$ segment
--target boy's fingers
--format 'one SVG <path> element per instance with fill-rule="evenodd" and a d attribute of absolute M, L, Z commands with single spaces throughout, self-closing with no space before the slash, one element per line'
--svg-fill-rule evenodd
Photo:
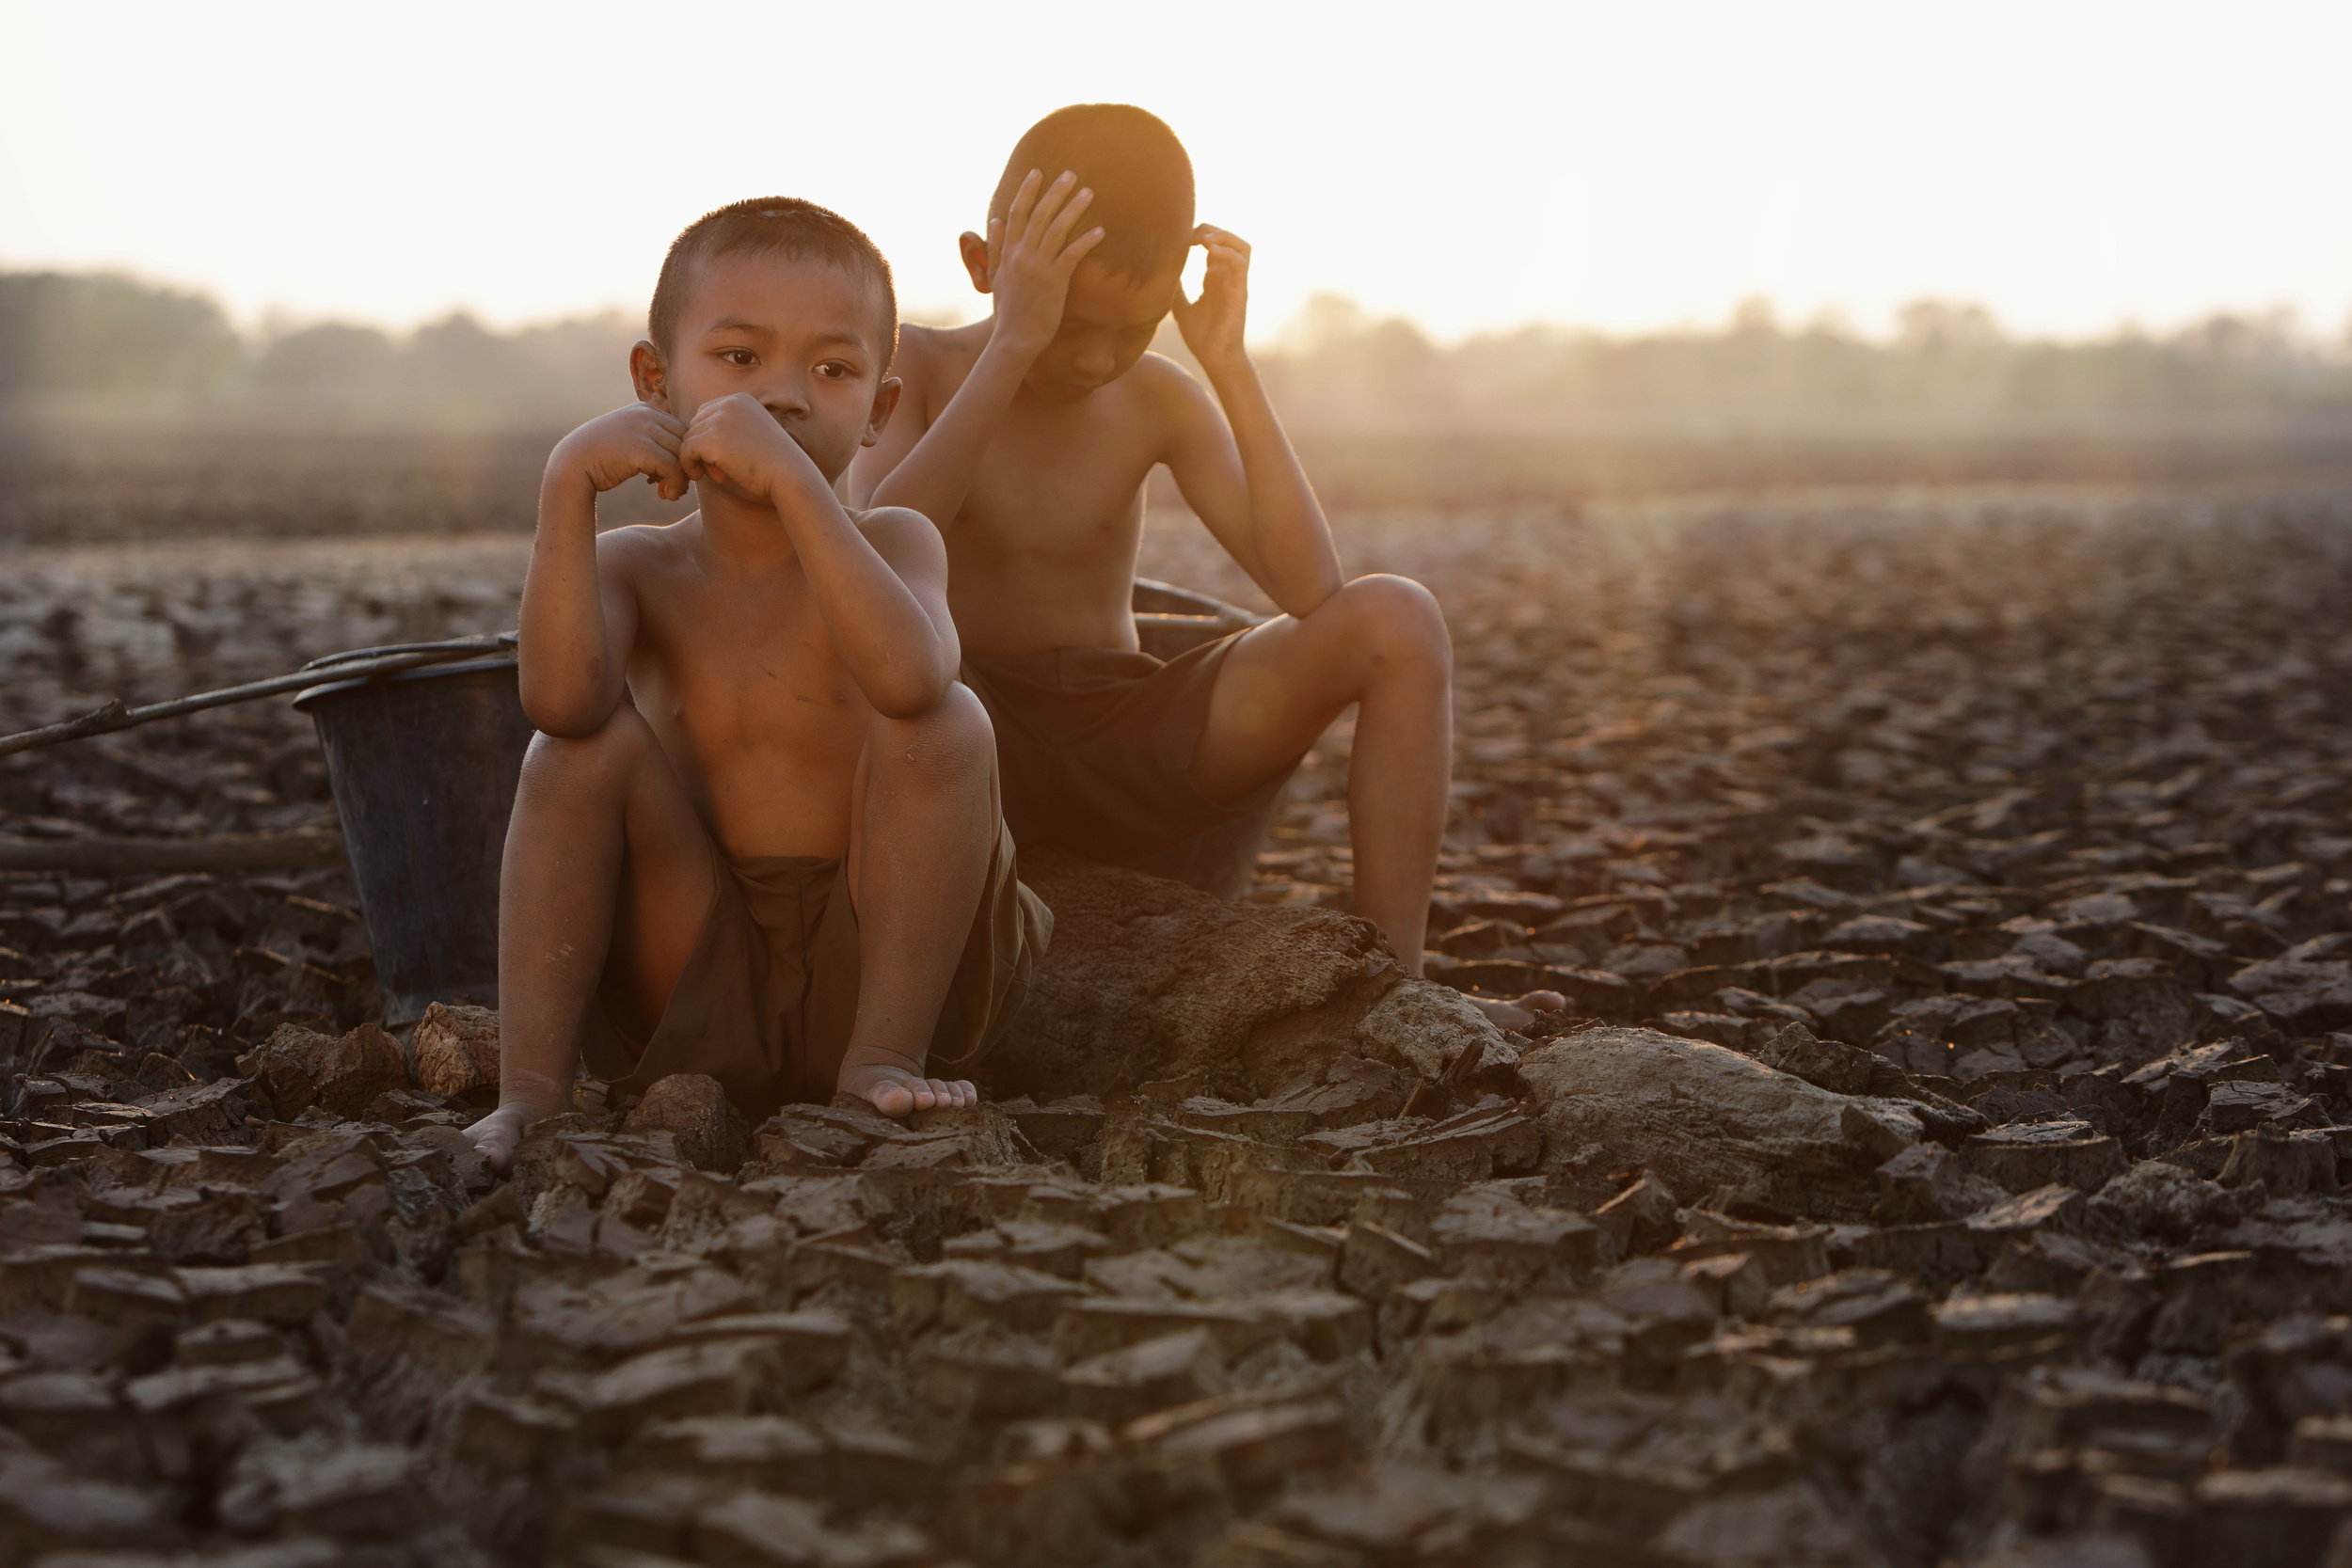
<path fill-rule="evenodd" d="M 1065 170 L 1041 195 L 1029 216 L 1023 234 L 1024 244 L 1035 242 L 1050 247 L 1051 226 L 1071 200 L 1075 180 L 1073 173 Z"/>
<path fill-rule="evenodd" d="M 1049 254 L 1059 251 L 1078 219 L 1093 200 L 1093 193 L 1089 187 L 1076 191 L 1052 218 L 1045 230 L 1039 247 Z M 1041 206 L 1039 216 L 1043 219 L 1046 211 Z"/>
<path fill-rule="evenodd" d="M 680 460 L 672 453 L 657 448 L 650 455 L 641 461 L 640 469 L 660 484 L 666 484 L 674 481 L 682 482 L 684 477 Z"/>
<path fill-rule="evenodd" d="M 1078 262 L 1104 238 L 1105 230 L 1098 227 L 1081 235 L 1063 249 L 1056 262 L 1057 272 L 1065 277 L 1073 271 Z"/>
<path fill-rule="evenodd" d="M 1025 177 L 1005 214 L 1004 230 L 1007 243 L 1014 243 L 1025 231 L 1030 211 L 1036 202 L 1042 183 L 1041 170 L 1032 168 Z"/>

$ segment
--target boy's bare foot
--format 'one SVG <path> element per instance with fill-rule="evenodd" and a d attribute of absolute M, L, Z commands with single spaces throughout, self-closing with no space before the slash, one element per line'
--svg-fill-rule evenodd
<path fill-rule="evenodd" d="M 528 1124 L 535 1118 L 522 1106 L 502 1105 L 465 1129 L 465 1133 L 494 1171 L 503 1172 L 507 1169 Z"/>
<path fill-rule="evenodd" d="M 1471 996 L 1467 998 L 1501 1029 L 1513 1030 L 1534 1022 L 1535 1012 L 1565 1009 L 1567 1001 L 1562 993 L 1549 990 L 1530 991 L 1513 1000 L 1493 999 Z"/>
<path fill-rule="evenodd" d="M 845 1065 L 837 1081 L 837 1089 L 867 1100 L 882 1115 L 901 1119 L 917 1110 L 969 1107 L 978 1104 L 981 1095 L 971 1082 L 930 1079 L 894 1065 L 878 1064 L 855 1067 Z"/>

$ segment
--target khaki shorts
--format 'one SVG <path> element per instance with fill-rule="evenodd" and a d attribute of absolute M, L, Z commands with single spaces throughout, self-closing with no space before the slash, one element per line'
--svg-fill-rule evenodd
<path fill-rule="evenodd" d="M 844 857 L 720 857 L 713 900 L 699 939 L 651 1037 L 632 1053 L 627 1040 L 614 1041 L 635 1063 L 615 1086 L 637 1094 L 671 1073 L 698 1073 L 716 1078 L 743 1115 L 762 1119 L 780 1104 L 830 1101 L 856 1016 L 862 947 Z M 1041 900 L 1016 879 L 1012 839 L 1001 823 L 979 904 L 932 1038 L 927 1069 L 936 1076 L 961 1076 L 994 1044 L 1025 995 L 1035 961 L 1049 942 L 1054 919 Z"/>
<path fill-rule="evenodd" d="M 1139 651 L 1076 649 L 999 658 L 966 657 L 960 678 L 980 698 L 994 726 L 1004 815 L 1015 840 L 1025 849 L 1056 848 L 1113 864 L 1137 865 L 1206 830 L 1260 811 L 1281 789 L 1293 768 L 1286 768 L 1236 800 L 1210 801 L 1191 784 L 1189 775 L 1220 668 L 1243 632 L 1236 632 L 1165 661 Z"/>

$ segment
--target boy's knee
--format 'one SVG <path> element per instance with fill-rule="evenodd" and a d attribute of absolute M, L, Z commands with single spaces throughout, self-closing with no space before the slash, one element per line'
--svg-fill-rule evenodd
<path fill-rule="evenodd" d="M 1359 578 L 1345 585 L 1338 594 L 1375 657 L 1382 661 L 1451 667 L 1451 643 L 1441 609 L 1429 590 L 1410 578 L 1384 574 Z"/>
<path fill-rule="evenodd" d="M 904 768 L 914 783 L 945 786 L 963 784 L 984 775 L 994 764 L 993 728 L 982 705 L 967 687 L 951 682 L 939 704 L 919 718 L 908 720 L 876 719 L 882 731 L 878 760 L 883 765 Z"/>

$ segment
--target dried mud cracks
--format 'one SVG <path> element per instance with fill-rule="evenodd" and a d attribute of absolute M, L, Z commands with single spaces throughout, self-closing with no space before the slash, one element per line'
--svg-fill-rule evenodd
<path fill-rule="evenodd" d="M 1056 999 L 1096 944 L 1156 939 L 1108 985 L 1156 986 L 1198 1031 L 1140 1042 L 1152 1066 L 1225 1065 L 1125 1094 L 1015 1099 L 898 1125 L 852 1105 L 796 1106 L 748 1131 L 707 1080 L 671 1079 L 624 1116 L 589 1104 L 533 1131 L 511 1180 L 493 1180 L 458 1132 L 495 1069 L 495 1016 L 437 1007 L 407 1045 L 365 1023 L 338 1037 L 285 1022 L 215 1080 L 153 1092 L 164 1061 L 19 1008 L 6 1014 L 22 1075 L 0 1217 L 0 1501 L 10 1561 L 771 1563 L 1934 1561 L 1948 1541 L 2090 1530 L 2068 1552 L 2254 1539 L 2274 1561 L 2317 1561 L 2351 1496 L 2352 1424 L 2328 1413 L 2352 1377 L 2351 1226 L 2337 1215 L 2333 1072 L 2291 1050 L 2267 1013 L 2183 990 L 2137 960 L 2105 961 L 2038 1011 L 1968 991 L 1933 994 L 2031 1017 L 2103 1056 L 2165 1007 L 2185 1037 L 2146 1062 L 1929 1079 L 1770 1013 L 1710 1042 L 1555 1014 L 1517 1038 L 1380 964 L 1367 927 L 1322 910 L 1239 911 L 1142 878 L 1062 864 L 1039 879 L 1065 913 L 1065 954 L 1002 1070 L 1053 1073 L 1104 1020 Z M 1830 976 L 1899 993 L 1930 972 L 1904 953 L 1854 952 L 1851 934 L 1747 976 L 1788 995 Z M 1261 1002 L 1207 1021 L 1185 1011 L 1187 976 L 1208 952 L 1258 964 Z"/>
<path fill-rule="evenodd" d="M 890 1563 L 1380 1564 L 2318 1564 L 2352 1560 L 2352 1223 L 2337 1182 L 2352 1123 L 2352 879 L 2338 635 L 2344 529 L 1990 532 L 1946 571 L 1952 532 L 1870 534 L 1886 582 L 1854 587 L 1836 530 L 1716 534 L 1658 578 L 1530 617 L 1525 587 L 1448 598 L 1462 647 L 1467 787 L 1437 911 L 1449 979 L 1491 989 L 1550 981 L 1574 1006 L 1506 1038 L 1388 969 L 1360 926 L 1317 904 L 1345 858 L 1306 801 L 1257 908 L 1214 906 L 1165 884 L 1048 864 L 1037 873 L 1064 923 L 1032 1020 L 991 1069 L 994 1104 L 898 1127 L 854 1109 L 803 1105 L 747 1128 L 692 1082 L 539 1127 L 512 1181 L 491 1181 L 457 1134 L 483 1096 L 491 1021 L 447 1008 L 407 1041 L 373 1031 L 366 956 L 338 879 L 0 884 L 0 1047 L 10 1086 L 0 1167 L 0 1561 L 48 1564 Z M 125 815 L 137 780 L 64 759 L 35 813 Z M 2096 603 L 2056 592 L 2086 561 L 2138 563 Z"/>

